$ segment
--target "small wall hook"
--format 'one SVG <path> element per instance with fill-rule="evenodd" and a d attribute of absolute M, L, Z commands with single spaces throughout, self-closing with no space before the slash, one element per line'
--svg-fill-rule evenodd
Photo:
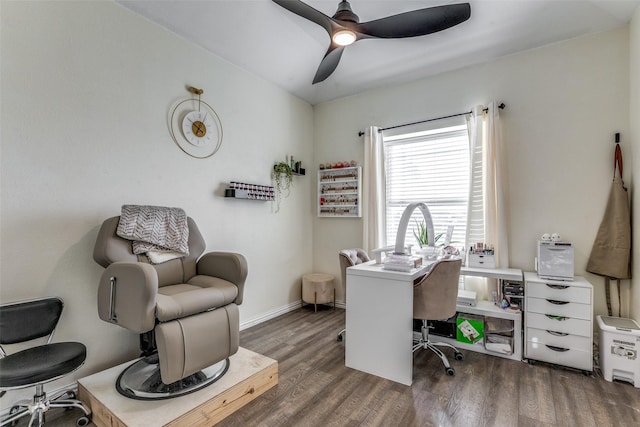
<path fill-rule="evenodd" d="M 204 92 L 203 89 L 196 88 L 192 86 L 188 86 L 187 89 L 189 92 L 197 95 L 201 95 Z"/>

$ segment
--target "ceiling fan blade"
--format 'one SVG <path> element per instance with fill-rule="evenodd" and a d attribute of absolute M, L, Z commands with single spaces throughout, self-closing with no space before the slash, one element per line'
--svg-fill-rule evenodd
<path fill-rule="evenodd" d="M 343 52 L 344 48 L 343 46 L 339 46 L 332 43 L 325 55 L 319 66 L 317 71 L 314 77 L 313 84 L 321 82 L 331 75 L 338 65 Z"/>
<path fill-rule="evenodd" d="M 275 3 L 291 12 L 311 21 L 321 26 L 331 35 L 332 33 L 332 29 L 335 24 L 332 19 L 328 16 L 299 0 L 271 0 Z"/>
<path fill-rule="evenodd" d="M 366 37 L 389 38 L 402 38 L 420 36 L 444 30 L 451 27 L 459 24 L 470 18 L 470 7 L 469 3 L 461 3 L 459 4 L 445 5 L 421 9 L 407 12 L 355 25 L 355 28 Z"/>

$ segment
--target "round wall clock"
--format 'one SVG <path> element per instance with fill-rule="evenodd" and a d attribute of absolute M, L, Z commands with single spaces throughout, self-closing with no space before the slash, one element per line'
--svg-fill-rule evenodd
<path fill-rule="evenodd" d="M 207 103 L 201 100 L 200 96 L 204 90 L 192 87 L 188 87 L 189 92 L 198 96 L 197 98 L 183 99 L 174 104 L 169 113 L 169 129 L 173 140 L 182 151 L 193 157 L 202 159 L 210 157 L 217 152 L 221 145 L 223 135 L 221 122 L 215 110 Z"/>

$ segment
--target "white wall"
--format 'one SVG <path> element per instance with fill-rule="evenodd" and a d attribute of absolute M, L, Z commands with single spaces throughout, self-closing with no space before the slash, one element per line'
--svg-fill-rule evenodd
<path fill-rule="evenodd" d="M 404 85 L 375 90 L 315 106 L 315 133 L 314 157 L 318 162 L 354 159 L 362 163 L 363 141 L 356 133 L 370 125 L 391 126 L 470 110 L 473 106 L 494 100 L 504 102 L 507 107 L 501 114 L 508 162 L 509 232 L 510 265 L 528 271 L 533 270 L 536 239 L 545 232 L 557 232 L 575 244 L 575 273 L 585 275 L 595 286 L 595 313 L 606 312 L 603 279 L 585 272 L 586 263 L 603 213 L 612 178 L 613 137 L 615 132 L 629 134 L 629 57 L 628 28 L 575 39 L 522 53 L 491 62 L 439 75 Z M 314 218 L 314 269 L 339 275 L 338 252 L 340 248 L 362 246 L 362 220 Z M 632 163 L 627 161 L 624 176 L 630 175 Z M 630 150 L 629 139 L 624 137 L 623 150 Z M 344 299 L 342 287 L 337 298 Z"/>
<path fill-rule="evenodd" d="M 296 178 L 290 198 L 283 200 L 279 214 L 272 213 L 270 202 L 231 200 L 222 197 L 225 184 L 232 180 L 269 185 L 271 165 L 291 153 L 310 166 L 312 157 L 313 110 L 309 104 L 201 49 L 112 2 L 1 2 L 1 123 L 1 209 L 0 298 L 2 302 L 51 295 L 61 296 L 67 304 L 55 339 L 82 341 L 88 348 L 88 361 L 73 378 L 78 378 L 137 356 L 137 336 L 98 319 L 96 311 L 96 289 L 102 269 L 92 259 L 93 245 L 102 220 L 119 214 L 122 203 L 180 206 L 197 222 L 209 249 L 237 251 L 247 256 L 249 269 L 244 304 L 239 308 L 243 325 L 287 307 L 300 299 L 299 281 L 302 274 L 311 271 L 312 182 L 309 177 Z M 221 118 L 225 136 L 219 153 L 203 161 L 183 155 L 168 134 L 167 115 L 173 101 L 190 96 L 185 85 L 204 88 L 203 99 L 212 104 Z M 2 405 L 9 405 L 13 399 L 7 395 Z"/>
<path fill-rule="evenodd" d="M 640 179 L 640 173 L 638 173 L 638 165 L 640 165 L 640 5 L 636 9 L 630 25 L 630 138 L 632 142 L 631 153 L 627 154 L 625 158 L 632 157 L 635 168 L 630 169 L 632 174 L 630 184 L 632 220 L 632 247 L 636 248 L 632 253 L 632 266 L 631 311 L 630 316 L 640 322 L 640 291 L 638 287 L 640 283 L 640 250 L 636 249 L 640 247 L 640 194 L 636 188 Z"/>
<path fill-rule="evenodd" d="M 509 165 L 510 254 L 512 266 L 531 270 L 536 236 L 546 231 L 557 231 L 576 243 L 576 273 L 582 274 L 606 202 L 611 174 L 612 134 L 622 132 L 626 182 L 634 164 L 639 164 L 639 122 L 628 117 L 639 117 L 640 17 L 637 10 L 630 31 L 622 29 L 574 40 L 400 86 L 385 88 L 313 107 L 110 2 L 0 2 L 1 86 L 0 301 L 52 295 L 62 296 L 67 303 L 56 339 L 80 340 L 90 348 L 87 364 L 67 382 L 123 361 L 137 354 L 137 338 L 128 332 L 98 320 L 95 308 L 95 289 L 102 269 L 90 257 L 100 221 L 117 213 L 124 202 L 180 206 L 198 222 L 210 250 L 235 250 L 247 255 L 250 270 L 240 319 L 245 325 L 281 311 L 299 299 L 299 277 L 310 270 L 338 273 L 337 250 L 362 244 L 361 219 L 315 218 L 316 164 L 354 159 L 362 164 L 362 140 L 356 133 L 371 124 L 386 126 L 463 111 L 494 99 L 508 104 L 502 114 Z M 171 142 L 166 125 L 168 108 L 177 99 L 187 96 L 186 84 L 205 88 L 204 97 L 220 114 L 225 136 L 221 150 L 207 161 L 188 158 Z M 226 200 L 220 196 L 225 183 L 234 180 L 268 184 L 271 163 L 282 158 L 291 153 L 305 162 L 310 176 L 297 178 L 291 196 L 283 201 L 280 213 L 272 214 L 270 203 Z M 602 279 L 586 274 L 596 287 L 596 313 L 605 312 Z M 640 315 L 640 292 L 635 292 L 632 307 L 637 319 Z M 640 210 L 634 197 L 636 223 Z M 630 140 L 637 146 L 631 159 Z M 637 250 L 633 266 L 639 269 Z M 633 242 L 639 242 L 637 226 Z"/>

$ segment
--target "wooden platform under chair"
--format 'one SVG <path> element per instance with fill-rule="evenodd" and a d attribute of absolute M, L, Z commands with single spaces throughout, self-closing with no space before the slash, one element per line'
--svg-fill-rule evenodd
<path fill-rule="evenodd" d="M 124 397 L 117 392 L 115 385 L 118 375 L 132 362 L 128 362 L 84 378 L 78 381 L 78 395 L 93 411 L 92 421 L 97 427 L 172 426 L 212 426 L 278 384 L 278 361 L 240 347 L 236 354 L 231 357 L 229 370 L 221 379 L 199 391 L 173 399 L 149 401 L 136 400 Z"/>

